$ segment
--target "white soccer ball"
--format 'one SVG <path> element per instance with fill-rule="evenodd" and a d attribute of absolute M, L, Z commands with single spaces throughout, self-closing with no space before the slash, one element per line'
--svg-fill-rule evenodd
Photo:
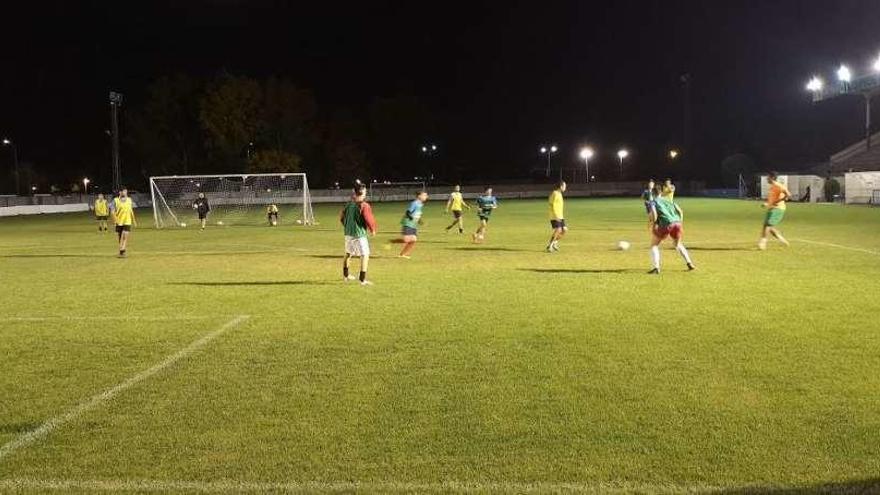
<path fill-rule="evenodd" d="M 298 219 L 297 218 L 296 222 L 299 226 L 300 225 L 303 223 L 302 220 Z"/>
<path fill-rule="evenodd" d="M 180 227 L 185 228 L 187 226 L 186 223 L 180 223 Z"/>
<path fill-rule="evenodd" d="M 217 225 L 218 225 L 222 226 L 223 224 L 223 222 L 221 221 L 217 221 Z"/>
<path fill-rule="evenodd" d="M 617 244 L 617 248 L 622 251 L 626 251 L 630 249 L 631 245 L 628 241 L 619 241 Z"/>

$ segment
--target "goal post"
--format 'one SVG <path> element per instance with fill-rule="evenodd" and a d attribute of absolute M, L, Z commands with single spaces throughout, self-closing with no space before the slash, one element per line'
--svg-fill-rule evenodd
<path fill-rule="evenodd" d="M 268 225 L 267 208 L 274 203 L 279 209 L 279 223 L 313 225 L 315 221 L 306 173 L 286 173 L 282 174 L 235 174 L 213 175 L 159 176 L 149 178 L 155 228 L 183 227 L 188 223 L 198 224 L 198 213 L 193 204 L 202 192 L 210 205 L 209 223 L 228 225 Z"/>

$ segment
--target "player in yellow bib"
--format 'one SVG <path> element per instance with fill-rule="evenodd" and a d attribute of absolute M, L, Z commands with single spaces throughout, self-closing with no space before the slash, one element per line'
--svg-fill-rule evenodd
<path fill-rule="evenodd" d="M 786 209 L 786 201 L 792 196 L 784 185 L 777 181 L 777 173 L 771 172 L 767 176 L 767 181 L 770 186 L 767 201 L 763 205 L 767 210 L 762 231 L 761 237 L 758 244 L 759 250 L 766 250 L 768 234 L 772 235 L 779 241 L 787 247 L 790 243 L 784 238 L 778 228 L 784 217 Z"/>
<path fill-rule="evenodd" d="M 103 194 L 98 194 L 94 204 L 94 213 L 98 226 L 98 231 L 103 233 L 108 231 L 109 205 Z"/>
<path fill-rule="evenodd" d="M 455 185 L 453 190 L 450 195 L 446 205 L 446 212 L 449 213 L 451 211 L 454 218 L 453 222 L 446 228 L 447 232 L 457 225 L 460 234 L 463 234 L 463 207 L 465 207 L 469 210 L 472 208 L 465 202 L 459 185 Z"/>
<path fill-rule="evenodd" d="M 136 225 L 133 200 L 128 196 L 127 188 L 122 188 L 119 193 L 118 197 L 114 198 L 112 205 L 113 215 L 119 242 L 119 257 L 124 258 L 126 254 L 127 245 L 132 227 Z"/>
<path fill-rule="evenodd" d="M 563 194 L 567 187 L 565 181 L 560 181 L 557 186 L 548 198 L 549 216 L 551 227 L 553 229 L 552 234 L 546 249 L 548 253 L 559 251 L 559 242 L 567 231 L 568 229 L 565 222 L 564 215 L 564 199 Z"/>

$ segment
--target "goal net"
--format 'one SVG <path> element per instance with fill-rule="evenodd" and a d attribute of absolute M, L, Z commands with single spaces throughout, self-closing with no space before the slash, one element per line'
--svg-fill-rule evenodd
<path fill-rule="evenodd" d="M 864 172 L 850 172 L 845 174 L 845 202 L 848 204 L 877 204 L 876 201 L 880 199 L 880 171 L 866 171 Z"/>
<path fill-rule="evenodd" d="M 184 227 L 188 224 L 198 224 L 198 212 L 194 204 L 200 193 L 204 194 L 210 208 L 207 221 L 212 224 L 233 225 L 268 225 L 268 208 L 274 204 L 278 209 L 278 223 L 314 225 L 314 217 L 306 174 L 302 173 L 284 174 L 206 175 L 150 177 L 150 187 L 156 228 L 175 227 Z"/>
<path fill-rule="evenodd" d="M 370 183 L 368 195 L 368 199 L 373 202 L 394 201 L 404 201 L 412 199 L 418 192 L 425 189 L 425 183 L 420 181 L 400 182 L 392 182 L 386 181 L 384 182 L 374 182 Z"/>

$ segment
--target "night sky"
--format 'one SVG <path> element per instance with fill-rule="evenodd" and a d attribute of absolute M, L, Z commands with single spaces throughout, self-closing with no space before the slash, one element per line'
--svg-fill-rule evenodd
<path fill-rule="evenodd" d="M 281 75 L 314 90 L 320 107 L 364 109 L 375 97 L 403 94 L 418 96 L 430 109 L 440 129 L 435 139 L 449 158 L 466 164 L 472 178 L 514 176 L 540 164 L 537 148 L 544 142 L 561 146 L 560 160 L 574 161 L 581 144 L 589 143 L 599 150 L 597 165 L 614 162 L 616 148 L 627 145 L 637 163 L 662 162 L 669 147 L 683 147 L 681 74 L 691 76 L 692 145 L 686 168 L 677 174 L 715 179 L 721 160 L 730 153 L 747 152 L 766 168 L 789 168 L 826 159 L 831 152 L 862 137 L 863 106 L 857 97 L 812 105 L 803 87 L 813 73 L 830 77 L 842 61 L 860 75 L 880 53 L 880 2 L 875 0 L 791 1 L 783 0 L 695 1 L 353 2 L 181 1 L 173 2 L 17 2 L 4 6 L 0 26 L 0 133 L 17 141 L 22 159 L 53 175 L 103 174 L 109 167 L 107 90 L 118 89 L 135 105 L 156 77 L 179 72 L 208 77 L 221 71 L 257 77 Z M 2 150 L 0 166 L 9 166 L 8 150 Z"/>

